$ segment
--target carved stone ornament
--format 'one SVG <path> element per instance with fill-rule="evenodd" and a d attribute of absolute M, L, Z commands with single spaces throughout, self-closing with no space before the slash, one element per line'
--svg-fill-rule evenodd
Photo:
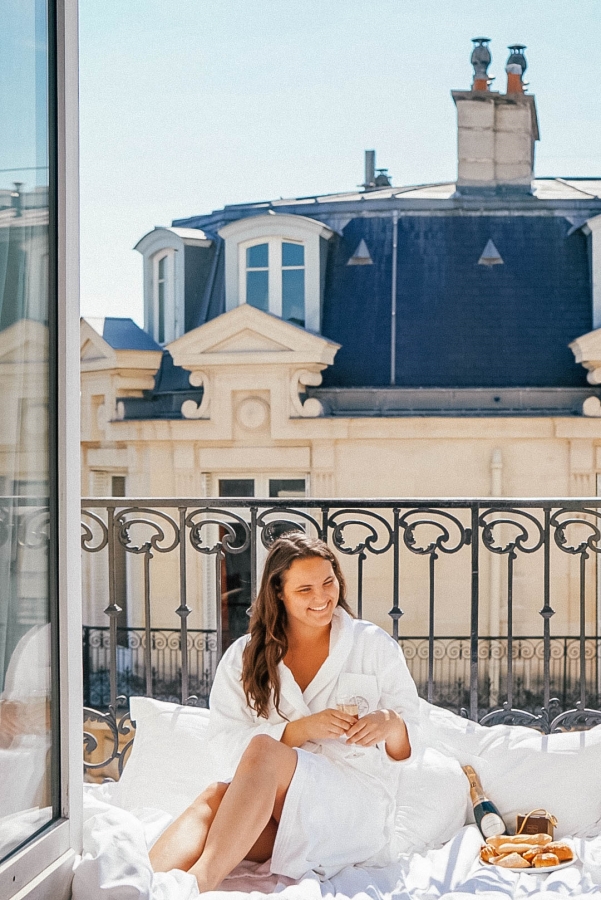
<path fill-rule="evenodd" d="M 236 419 L 240 426 L 248 430 L 256 430 L 261 428 L 267 423 L 269 415 L 269 406 L 264 400 L 258 397 L 250 397 L 243 400 L 239 405 L 236 411 Z"/>

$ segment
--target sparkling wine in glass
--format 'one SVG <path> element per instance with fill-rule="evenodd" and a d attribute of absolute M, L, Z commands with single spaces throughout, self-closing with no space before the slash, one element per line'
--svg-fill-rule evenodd
<path fill-rule="evenodd" d="M 338 710 L 354 717 L 358 719 L 359 713 L 358 702 L 356 697 L 352 696 L 343 696 L 338 698 L 337 705 Z M 352 747 L 353 753 L 349 752 L 348 756 L 351 758 L 361 756 L 362 754 L 361 750 L 353 745 L 349 745 L 349 751 Z M 346 735 L 342 735 L 339 740 L 343 743 L 346 743 Z"/>

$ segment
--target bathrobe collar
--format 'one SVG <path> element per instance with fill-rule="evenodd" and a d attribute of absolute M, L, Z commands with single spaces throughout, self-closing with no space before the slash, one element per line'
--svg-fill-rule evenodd
<path fill-rule="evenodd" d="M 337 607 L 334 612 L 331 625 L 329 654 L 312 681 L 303 693 L 287 666 L 283 662 L 279 663 L 281 694 L 296 710 L 300 710 L 304 716 L 312 713 L 309 705 L 323 689 L 329 688 L 338 677 L 344 666 L 353 646 L 353 619 L 341 607 Z"/>

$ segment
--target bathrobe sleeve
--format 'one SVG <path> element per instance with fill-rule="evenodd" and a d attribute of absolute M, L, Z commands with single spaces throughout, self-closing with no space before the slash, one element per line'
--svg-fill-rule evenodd
<path fill-rule="evenodd" d="M 253 736 L 261 734 L 268 735 L 279 741 L 288 722 L 273 710 L 268 719 L 258 717 L 248 706 L 241 682 L 242 660 L 242 652 L 247 639 L 243 637 L 234 643 L 226 652 L 218 665 L 209 700 L 210 716 L 207 737 L 211 751 L 219 769 L 223 769 L 224 779 L 232 777 L 243 753 Z"/>
<path fill-rule="evenodd" d="M 405 722 L 411 746 L 411 755 L 406 761 L 413 758 L 423 743 L 419 721 L 419 698 L 415 684 L 409 672 L 402 650 L 394 639 L 382 632 L 382 645 L 379 649 L 378 657 L 380 664 L 380 708 L 393 710 L 400 714 Z"/>

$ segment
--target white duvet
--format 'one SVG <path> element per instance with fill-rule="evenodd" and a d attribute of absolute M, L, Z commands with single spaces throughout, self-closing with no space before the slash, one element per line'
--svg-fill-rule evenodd
<path fill-rule="evenodd" d="M 584 733 L 543 736 L 526 728 L 497 726 L 487 729 L 421 702 L 421 724 L 427 750 L 423 770 L 407 768 L 407 782 L 401 788 L 397 826 L 403 834 L 407 853 L 387 868 L 347 867 L 329 880 L 320 881 L 316 875 L 306 876 L 299 882 L 270 874 L 269 865 L 242 864 L 210 895 L 215 900 L 235 892 L 240 899 L 278 893 L 278 900 L 434 900 L 441 897 L 460 898 L 536 897 L 546 899 L 596 894 L 601 897 L 601 726 Z M 175 811 L 149 808 L 148 799 L 156 794 L 156 785 L 160 783 L 159 762 L 154 758 L 154 793 L 139 793 L 145 769 L 143 716 L 160 707 L 164 718 L 167 704 L 139 699 L 137 741 L 139 739 L 137 760 L 131 755 L 122 784 L 87 786 L 84 800 L 84 849 L 74 873 L 73 900 L 190 900 L 199 896 L 194 877 L 179 871 L 153 874 L 148 859 L 148 847 L 169 823 Z M 536 806 L 548 807 L 559 819 L 556 836 L 570 838 L 579 860 L 574 865 L 549 873 L 522 872 L 517 874 L 480 864 L 478 857 L 481 840 L 476 825 L 459 825 L 470 818 L 460 807 L 467 797 L 453 767 L 469 761 L 482 776 L 489 794 L 495 801 L 511 827 L 514 825 L 516 812 L 527 812 Z M 182 737 L 173 725 L 171 731 L 182 754 Z M 203 732 L 198 733 L 197 755 Z"/>

